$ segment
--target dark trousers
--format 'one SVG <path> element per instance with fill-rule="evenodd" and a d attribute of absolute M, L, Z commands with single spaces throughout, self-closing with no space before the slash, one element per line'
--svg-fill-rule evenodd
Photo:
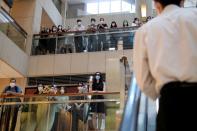
<path fill-rule="evenodd" d="M 157 118 L 157 130 L 155 131 L 197 131 L 197 83 L 176 82 L 170 82 L 172 83 L 167 84 L 162 88 L 160 93 L 161 95 L 159 102 L 159 110 Z"/>
<path fill-rule="evenodd" d="M 76 37 L 75 38 L 75 44 L 76 52 L 83 52 L 83 40 L 82 36 L 78 36 Z"/>

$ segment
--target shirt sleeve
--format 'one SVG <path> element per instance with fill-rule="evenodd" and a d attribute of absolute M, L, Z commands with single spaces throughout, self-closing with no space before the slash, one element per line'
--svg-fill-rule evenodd
<path fill-rule="evenodd" d="M 138 85 L 142 92 L 146 93 L 144 94 L 146 95 L 154 100 L 158 97 L 158 94 L 156 93 L 155 84 L 156 83 L 154 78 L 153 78 L 151 73 L 150 70 L 148 59 L 146 44 L 149 44 L 147 43 L 146 42 L 146 33 L 145 28 L 142 27 L 137 31 L 135 35 L 134 46 L 133 65 L 134 63 L 134 74 L 136 78 L 137 82 Z"/>
<path fill-rule="evenodd" d="M 16 94 L 17 93 L 22 93 L 22 89 L 21 88 L 17 86 Z"/>

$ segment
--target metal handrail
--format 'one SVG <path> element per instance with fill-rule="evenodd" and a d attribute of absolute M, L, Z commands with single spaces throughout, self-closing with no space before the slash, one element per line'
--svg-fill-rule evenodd
<path fill-rule="evenodd" d="M 128 98 L 127 102 L 125 107 L 123 116 L 120 128 L 119 130 L 122 131 L 137 131 L 137 126 L 138 118 L 139 108 L 141 93 L 138 87 L 137 86 L 136 80 L 134 76 L 131 82 L 131 88 L 129 89 Z"/>
<path fill-rule="evenodd" d="M 119 31 L 119 32 L 121 31 L 130 30 L 134 31 L 138 29 L 140 27 L 138 26 L 132 26 L 130 27 L 120 27 L 113 29 L 109 28 L 104 30 L 104 31 L 97 30 L 96 29 L 94 33 L 88 32 L 87 30 L 75 31 L 67 31 L 63 32 L 51 33 L 46 33 L 38 34 L 34 34 L 34 37 L 38 36 L 51 35 L 62 35 L 77 34 L 94 34 L 92 35 L 97 34 L 104 34 L 108 32 L 115 32 Z"/>
<path fill-rule="evenodd" d="M 57 97 L 72 96 L 84 96 L 93 95 L 91 96 L 98 95 L 118 95 L 121 93 L 119 92 L 92 92 L 88 93 L 66 93 L 62 95 L 60 94 L 45 94 L 37 95 L 39 94 L 35 95 L 36 94 L 32 95 L 23 95 L 11 96 L 7 96 L 1 95 L 0 98 L 33 98 L 48 97 Z"/>
<path fill-rule="evenodd" d="M 34 35 L 34 39 L 45 39 L 60 38 L 70 37 L 73 36 L 71 37 L 84 36 L 88 36 L 103 35 L 117 34 L 124 33 L 134 33 L 137 31 L 135 30 L 124 30 L 120 31 L 106 32 L 87 33 L 76 34 L 71 32 L 69 33 L 52 33 L 44 34 Z M 48 35 L 47 37 L 42 37 L 40 36 L 45 36 Z"/>
<path fill-rule="evenodd" d="M 20 102 L 0 102 L 0 105 L 24 105 L 28 104 L 26 105 L 37 104 L 61 104 L 76 103 L 93 103 L 108 102 L 120 102 L 120 99 L 99 99 L 87 100 L 83 99 L 85 100 L 69 100 L 61 101 L 63 100 L 59 101 L 57 100 L 49 101 L 51 100 L 47 101 L 46 100 L 44 101 L 36 101 Z"/>

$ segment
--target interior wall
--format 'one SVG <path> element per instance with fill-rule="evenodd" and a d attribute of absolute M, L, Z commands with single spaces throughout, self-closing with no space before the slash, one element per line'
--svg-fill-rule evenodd
<path fill-rule="evenodd" d="M 53 22 L 48 15 L 45 10 L 42 10 L 42 14 L 41 23 L 41 27 L 46 27 L 50 28 L 55 24 Z"/>
<path fill-rule="evenodd" d="M 125 56 L 127 57 L 129 62 L 130 68 L 132 68 L 132 50 L 123 50 L 121 51 L 109 51 L 101 52 L 81 53 L 62 54 L 56 55 L 50 55 L 34 56 L 30 56 L 29 62 L 28 77 L 48 76 L 55 76 L 68 75 L 72 75 L 79 74 L 77 75 L 84 74 L 94 74 L 95 72 L 99 72 L 106 73 L 106 64 L 109 59 L 119 59 Z"/>
<path fill-rule="evenodd" d="M 26 50 L 27 54 L 30 54 L 31 51 L 33 34 L 38 34 L 40 31 L 42 16 L 42 10 L 45 10 L 52 22 L 56 25 L 62 24 L 62 17 L 52 1 L 53 0 L 16 0 L 14 3 L 12 10 L 12 15 L 15 19 L 24 29 L 28 34 Z"/>
<path fill-rule="evenodd" d="M 0 0 L 0 6 L 4 8 L 7 12 L 10 12 L 10 7 L 2 0 Z"/>
<path fill-rule="evenodd" d="M 86 8 L 84 7 L 87 6 L 83 3 L 79 3 L 81 4 L 68 4 L 67 14 L 67 18 L 74 18 L 78 17 L 78 10 L 85 11 Z"/>

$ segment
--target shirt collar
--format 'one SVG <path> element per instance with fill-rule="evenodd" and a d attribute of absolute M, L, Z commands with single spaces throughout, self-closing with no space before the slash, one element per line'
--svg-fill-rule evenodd
<path fill-rule="evenodd" d="M 172 11 L 180 8 L 179 6 L 172 4 L 167 6 L 166 6 L 161 14 L 166 14 Z"/>

